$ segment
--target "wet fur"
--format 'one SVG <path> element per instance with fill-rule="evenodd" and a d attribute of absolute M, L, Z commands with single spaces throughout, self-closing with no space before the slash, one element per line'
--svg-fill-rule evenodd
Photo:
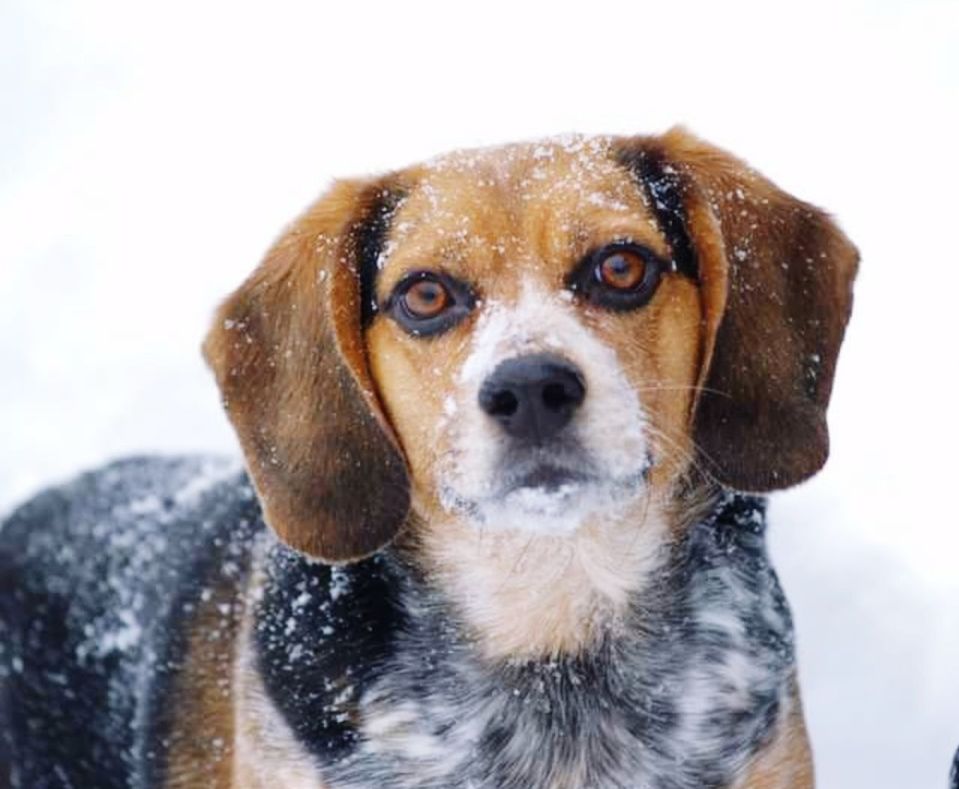
<path fill-rule="evenodd" d="M 137 461 L 115 465 L 40 496 L 13 514 L 0 533 L 0 752 L 16 786 L 272 787 L 535 787 L 775 789 L 812 786 L 812 769 L 798 695 L 789 614 L 764 548 L 764 503 L 740 492 L 785 488 L 815 473 L 828 453 L 825 413 L 856 272 L 856 251 L 824 213 L 786 194 L 732 157 L 676 129 L 660 137 L 565 139 L 458 153 L 378 178 L 338 183 L 287 230 L 255 273 L 222 305 L 203 348 L 245 455 L 248 476 L 202 460 Z M 508 494 L 518 456 L 476 407 L 477 389 L 498 363 L 517 353 L 559 351 L 581 370 L 588 399 L 549 456 L 590 472 L 578 488 Z M 625 237 L 671 263 L 653 300 L 640 310 L 611 314 L 567 289 L 570 272 L 597 247 Z M 442 270 L 475 290 L 477 308 L 450 331 L 427 340 L 407 334 L 382 309 L 397 281 L 421 267 Z"/>

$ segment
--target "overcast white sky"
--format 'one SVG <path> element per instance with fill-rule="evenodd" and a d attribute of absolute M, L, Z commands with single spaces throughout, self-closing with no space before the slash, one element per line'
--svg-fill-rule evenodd
<path fill-rule="evenodd" d="M 773 501 L 773 549 L 799 628 L 801 677 L 820 783 L 826 789 L 941 787 L 959 735 L 959 507 L 954 501 L 959 441 L 957 331 L 956 181 L 959 169 L 959 2 L 631 3 L 401 3 L 331 9 L 319 3 L 135 2 L 98 0 L 4 0 L 0 22 L 0 511 L 46 484 L 123 452 L 236 450 L 197 349 L 214 303 L 245 276 L 274 236 L 333 177 L 391 168 L 449 149 L 572 131 L 628 133 L 659 131 L 678 121 L 746 158 L 786 189 L 835 213 L 864 256 L 855 311 L 840 365 L 831 415 L 834 456 L 818 479 Z"/>

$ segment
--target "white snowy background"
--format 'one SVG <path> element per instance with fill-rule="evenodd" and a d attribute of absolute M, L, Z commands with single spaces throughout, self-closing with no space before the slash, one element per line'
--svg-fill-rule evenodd
<path fill-rule="evenodd" d="M 885 0 L 844 3 L 634 2 L 526 5 L 518 2 L 357 4 L 200 2 L 139 3 L 128 0 L 5 0 L 0 8 L 0 510 L 6 510 L 42 486 L 119 455 L 142 452 L 237 451 L 197 349 L 215 303 L 243 278 L 278 231 L 334 177 L 397 167 L 444 150 L 573 131 L 627 133 L 661 131 L 677 121 L 744 157 L 788 190 L 834 212 L 863 254 L 854 315 L 841 358 L 831 413 L 833 449 L 828 469 L 803 487 L 773 498 L 771 550 L 797 617 L 802 685 L 821 787 L 828 789 L 939 789 L 959 737 L 959 419 L 957 415 L 959 280 L 955 234 L 959 216 L 959 1 Z"/>

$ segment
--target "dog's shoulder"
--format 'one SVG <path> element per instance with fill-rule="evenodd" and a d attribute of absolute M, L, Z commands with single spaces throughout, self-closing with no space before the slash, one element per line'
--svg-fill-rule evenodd
<path fill-rule="evenodd" d="M 64 561 L 63 552 L 51 556 L 48 548 L 57 543 L 110 547 L 154 522 L 170 523 L 188 512 L 192 515 L 205 494 L 215 487 L 219 495 L 227 489 L 225 483 L 233 477 L 239 494 L 240 468 L 234 461 L 214 457 L 192 456 L 161 457 L 139 456 L 118 460 L 39 493 L 12 511 L 0 525 L 0 547 L 6 560 L 17 558 L 19 562 Z M 72 556 L 72 561 L 83 561 L 84 557 Z"/>
<path fill-rule="evenodd" d="M 167 595 L 195 576 L 196 564 L 217 544 L 234 534 L 241 537 L 260 516 L 253 492 L 238 465 L 230 461 L 199 457 L 160 458 L 138 457 L 115 462 L 57 487 L 48 489 L 14 510 L 0 527 L 0 559 L 11 596 L 40 595 L 48 599 L 69 598 L 70 616 L 91 622 L 105 611 L 149 611 L 150 597 Z M 234 551 L 240 548 L 243 540 L 235 540 Z M 101 642 L 104 632 L 94 634 Z"/>
<path fill-rule="evenodd" d="M 45 781 L 61 772 L 76 785 L 110 786 L 130 771 L 150 774 L 150 763 L 162 761 L 162 754 L 146 743 L 159 743 L 170 722 L 162 700 L 181 667 L 193 612 L 212 588 L 225 580 L 237 585 L 246 568 L 252 538 L 263 526 L 253 491 L 237 464 L 211 458 L 142 458 L 122 460 L 42 493 L 12 512 L 0 529 L 0 715 L 7 715 L 8 746 L 17 757 L 22 785 Z M 90 732 L 82 741 L 74 735 L 78 730 Z"/>
<path fill-rule="evenodd" d="M 391 550 L 350 565 L 334 566 L 315 561 L 276 541 L 266 555 L 261 597 L 254 615 L 253 647 L 264 690 L 298 740 L 315 755 L 323 759 L 340 758 L 350 753 L 360 740 L 354 713 L 359 699 L 396 655 L 399 632 L 409 625 L 409 615 L 399 598 L 401 572 Z"/>

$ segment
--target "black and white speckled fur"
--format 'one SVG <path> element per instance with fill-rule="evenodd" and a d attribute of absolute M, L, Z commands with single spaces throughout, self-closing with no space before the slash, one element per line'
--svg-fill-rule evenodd
<path fill-rule="evenodd" d="M 759 499 L 722 496 L 711 516 L 693 527 L 683 541 L 664 550 L 662 567 L 650 593 L 634 601 L 625 628 L 582 656 L 557 660 L 490 663 L 481 658 L 442 596 L 393 550 L 355 566 L 333 569 L 303 560 L 278 544 L 270 552 L 264 598 L 258 613 L 257 640 L 268 691 L 303 743 L 314 753 L 329 784 L 338 787 L 636 787 L 664 789 L 726 787 L 769 739 L 778 715 L 788 701 L 794 666 L 790 615 L 764 550 L 764 505 Z"/>
<path fill-rule="evenodd" d="M 34 497 L 0 524 L 0 785 L 36 789 L 103 789 L 162 786 L 171 731 L 170 689 L 183 665 L 191 615 L 211 585 L 226 583 L 240 592 L 246 576 L 254 535 L 264 530 L 255 496 L 236 463 L 207 458 L 135 458 L 115 463 Z"/>
<path fill-rule="evenodd" d="M 251 646 L 267 695 L 324 782 L 339 787 L 633 787 L 669 789 L 726 787 L 768 740 L 789 699 L 794 670 L 791 621 L 764 549 L 764 502 L 754 498 L 720 495 L 712 513 L 663 550 L 661 569 L 642 599 L 633 600 L 626 627 L 585 654 L 553 661 L 491 662 L 481 657 L 444 599 L 397 548 L 347 567 L 331 567 L 302 557 L 276 542 L 263 525 L 246 478 L 224 466 L 196 461 L 137 460 L 109 467 L 37 498 L 13 514 L 0 534 L 0 563 L 4 586 L 0 609 L 0 720 L 16 786 L 162 786 L 170 710 L 164 708 L 167 690 L 182 665 L 184 613 L 213 581 L 228 578 L 242 597 L 256 544 L 266 547 L 253 574 L 261 578 Z"/>

